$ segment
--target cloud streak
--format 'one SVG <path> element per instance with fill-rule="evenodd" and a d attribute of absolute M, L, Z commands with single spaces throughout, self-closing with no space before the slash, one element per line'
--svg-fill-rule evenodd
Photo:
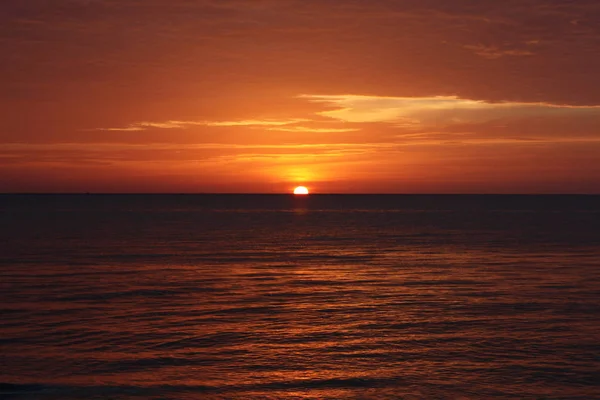
<path fill-rule="evenodd" d="M 349 123 L 388 123 L 407 128 L 417 128 L 486 122 L 495 120 L 524 118 L 542 116 L 546 117 L 557 116 L 600 115 L 600 106 L 577 106 L 545 103 L 505 102 L 488 102 L 481 100 L 462 99 L 456 96 L 414 97 L 393 97 L 350 95 L 301 95 L 299 97 L 315 103 L 321 103 L 333 110 L 319 111 L 318 115 Z"/>
<path fill-rule="evenodd" d="M 511 56 L 532 56 L 536 54 L 532 50 L 524 48 L 502 48 L 498 46 L 472 45 L 465 45 L 464 48 L 470 50 L 475 54 L 482 57 L 487 59 L 494 60 L 502 57 Z"/>
<path fill-rule="evenodd" d="M 253 119 L 251 120 L 225 121 L 185 121 L 171 120 L 163 122 L 136 122 L 124 127 L 108 128 L 99 128 L 95 130 L 104 131 L 142 131 L 154 128 L 155 129 L 186 129 L 195 126 L 220 127 L 266 127 L 291 125 L 307 121 L 309 120 L 303 119 L 271 120 L 272 119 L 263 120 Z"/>
<path fill-rule="evenodd" d="M 301 149 L 310 150 L 344 148 L 386 148 L 393 147 L 397 144 L 388 142 L 366 143 L 315 143 L 311 144 L 303 143 L 271 144 L 245 144 L 223 143 L 200 143 L 196 144 L 164 143 L 147 143 L 141 144 L 119 143 L 89 143 L 63 142 L 61 143 L 0 143 L 0 151 L 14 152 L 23 151 L 51 151 L 55 150 L 66 151 L 96 151 L 100 152 L 105 151 L 109 152 L 123 150 L 166 150 L 170 151 L 185 150 L 245 150 L 250 149 L 255 150 L 259 149 L 270 150 L 284 150 L 291 149 L 296 150 Z"/>
<path fill-rule="evenodd" d="M 291 126 L 293 127 L 288 127 L 268 128 L 269 131 L 289 132 L 293 132 L 302 133 L 302 132 L 309 133 L 343 133 L 359 131 L 361 129 L 355 128 L 319 128 L 300 126 Z"/>

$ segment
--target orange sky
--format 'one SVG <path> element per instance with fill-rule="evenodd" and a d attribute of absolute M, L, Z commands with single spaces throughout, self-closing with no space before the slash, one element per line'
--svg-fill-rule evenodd
<path fill-rule="evenodd" d="M 554 0 L 122 0 L 25 0 L 0 3 L 0 47 L 4 58 L 0 66 L 0 192 L 288 192 L 301 183 L 320 193 L 600 193 L 600 3 L 595 0 L 560 1 Z"/>

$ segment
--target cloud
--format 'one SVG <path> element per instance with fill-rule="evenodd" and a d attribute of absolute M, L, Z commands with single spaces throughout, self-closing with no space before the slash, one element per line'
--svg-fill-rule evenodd
<path fill-rule="evenodd" d="M 131 126 L 119 128 L 99 128 L 95 130 L 108 131 L 115 131 L 130 132 L 141 131 L 145 130 L 145 128 L 141 126 L 131 125 Z"/>
<path fill-rule="evenodd" d="M 578 106 L 544 103 L 506 102 L 489 102 L 481 100 L 464 99 L 456 96 L 414 97 L 389 97 L 354 95 L 301 95 L 300 97 L 312 102 L 324 104 L 334 109 L 318 112 L 318 115 L 349 123 L 388 123 L 407 128 L 417 128 L 478 123 L 504 119 L 518 119 L 533 117 L 600 115 L 600 106 Z"/>
<path fill-rule="evenodd" d="M 136 122 L 124 127 L 108 128 L 99 128 L 95 130 L 104 131 L 143 131 L 151 128 L 160 129 L 185 129 L 194 126 L 225 127 L 253 127 L 284 126 L 309 121 L 305 119 L 298 119 L 276 120 L 266 119 L 268 120 L 250 120 L 228 121 L 183 121 L 173 120 L 162 122 Z"/>
<path fill-rule="evenodd" d="M 354 149 L 377 148 L 384 148 L 395 147 L 394 143 L 383 142 L 371 143 L 316 143 L 254 144 L 216 143 L 200 143 L 196 144 L 182 143 L 147 143 L 143 144 L 121 143 L 86 143 L 72 142 L 50 143 L 0 143 L 0 151 L 11 152 L 61 151 L 70 151 L 77 152 L 82 151 L 109 152 L 127 150 L 138 150 L 142 151 L 155 150 L 173 151 L 186 150 L 255 150 L 259 149 L 266 150 L 294 150 L 303 149 L 311 151 L 318 149 Z"/>
<path fill-rule="evenodd" d="M 182 129 L 188 126 L 202 124 L 192 121 L 168 121 L 164 122 L 136 122 L 124 127 L 102 128 L 98 128 L 94 130 L 102 131 L 143 131 L 151 128 L 162 129 Z"/>
<path fill-rule="evenodd" d="M 146 168 L 152 168 L 158 164 L 175 166 L 190 163 L 204 163 L 208 164 L 235 163 L 253 161 L 284 162 L 291 164 L 317 160 L 337 159 L 348 156 L 359 156 L 395 148 L 395 143 L 327 143 L 305 144 L 300 143 L 280 144 L 243 144 L 209 143 L 193 144 L 167 143 L 130 144 L 124 143 L 65 143 L 12 143 L 0 144 L 0 167 L 25 165 L 71 165 L 75 166 L 88 165 L 132 165 L 137 164 Z"/>
<path fill-rule="evenodd" d="M 251 120 L 231 121 L 209 122 L 204 123 L 204 125 L 209 126 L 213 126 L 217 127 L 221 126 L 225 127 L 234 126 L 283 126 L 290 125 L 303 122 L 309 121 L 305 119 L 290 119 L 288 120 Z"/>
<path fill-rule="evenodd" d="M 360 130 L 357 128 L 315 128 L 300 126 L 295 126 L 291 127 L 268 128 L 269 131 L 294 132 L 320 133 L 337 133 L 354 132 Z"/>
<path fill-rule="evenodd" d="M 504 49 L 497 46 L 473 45 L 465 45 L 464 48 L 470 50 L 477 55 L 487 59 L 496 59 L 507 56 L 533 56 L 535 53 L 528 49 L 508 48 Z"/>

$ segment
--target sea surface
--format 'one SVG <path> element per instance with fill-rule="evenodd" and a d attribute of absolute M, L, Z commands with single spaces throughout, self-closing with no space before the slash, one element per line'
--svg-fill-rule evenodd
<path fill-rule="evenodd" d="M 0 195 L 0 399 L 587 399 L 600 399 L 600 196 L 505 196 L 311 195 L 305 198 L 288 195 Z"/>

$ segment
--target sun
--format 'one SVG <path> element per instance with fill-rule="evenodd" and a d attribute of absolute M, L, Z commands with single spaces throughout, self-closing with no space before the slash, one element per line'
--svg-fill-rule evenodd
<path fill-rule="evenodd" d="M 309 194 L 309 190 L 305 187 L 303 186 L 299 186 L 295 188 L 293 192 L 295 196 L 296 195 L 307 195 Z"/>

